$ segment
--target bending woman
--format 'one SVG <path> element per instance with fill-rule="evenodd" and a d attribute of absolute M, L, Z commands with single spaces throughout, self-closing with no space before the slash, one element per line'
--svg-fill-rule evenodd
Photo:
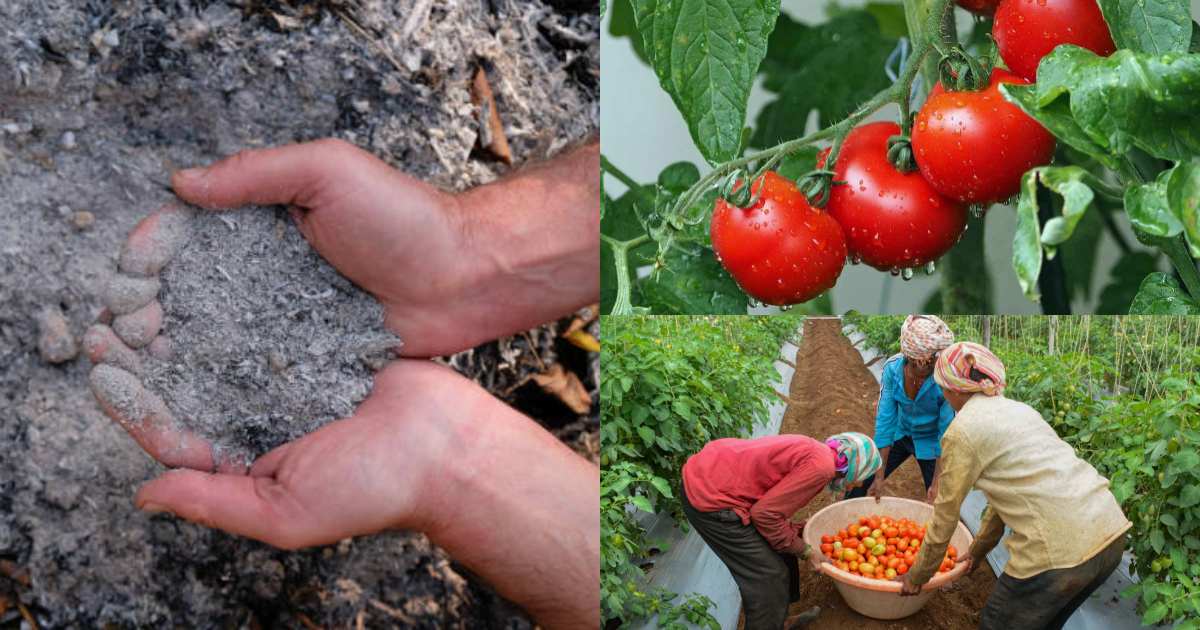
<path fill-rule="evenodd" d="M 985 347 L 972 343 L 957 343 L 940 353 L 934 375 L 957 414 L 943 437 L 942 475 L 931 524 L 914 565 L 903 577 L 901 595 L 916 595 L 938 568 L 957 523 L 962 502 L 972 486 L 983 492 L 989 502 L 976 538 L 960 562 L 970 562 L 969 572 L 977 567 L 1002 536 L 1006 525 L 1013 531 L 1005 543 L 1011 556 L 987 601 L 981 617 L 980 629 L 1059 629 L 1092 592 L 1104 583 L 1120 562 L 1130 524 L 1109 489 L 1109 483 L 1054 432 L 1035 409 L 1001 395 L 1006 383 L 1003 363 Z"/>
<path fill-rule="evenodd" d="M 938 459 L 941 454 L 941 439 L 954 414 L 931 375 L 938 353 L 955 341 L 953 332 L 939 317 L 910 314 L 902 326 L 900 336 L 901 353 L 889 359 L 883 369 L 874 440 L 885 463 L 882 475 L 873 476 L 847 494 L 845 498 L 859 498 L 869 494 L 877 499 L 883 494 L 886 478 L 910 457 L 915 457 L 921 471 L 926 493 L 926 501 L 932 503 L 938 488 Z"/>
<path fill-rule="evenodd" d="M 780 630 L 786 621 L 788 604 L 799 598 L 799 573 L 795 557 L 805 554 L 805 544 L 802 539 L 803 523 L 792 523 L 792 517 L 824 488 L 840 494 L 847 485 L 861 482 L 879 468 L 882 459 L 871 439 L 861 433 L 840 433 L 822 442 L 802 435 L 780 435 L 747 440 L 730 438 L 712 441 L 683 465 L 683 511 L 690 523 L 731 572 L 741 594 L 745 620 L 744 630 Z"/>

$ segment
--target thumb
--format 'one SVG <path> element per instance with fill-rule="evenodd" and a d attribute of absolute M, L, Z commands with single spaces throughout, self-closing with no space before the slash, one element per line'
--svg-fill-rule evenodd
<path fill-rule="evenodd" d="M 347 142 L 335 139 L 324 139 L 316 141 L 265 149 L 245 150 L 208 166 L 177 171 L 172 176 L 172 186 L 179 197 L 193 204 L 212 209 L 233 208 L 249 204 L 262 205 L 286 204 L 309 208 L 316 207 L 332 187 L 342 185 L 356 175 L 383 165 L 377 158 Z"/>
<path fill-rule="evenodd" d="M 189 521 L 265 542 L 277 547 L 292 549 L 328 541 L 313 540 L 303 524 L 309 521 L 303 509 L 285 487 L 272 477 L 204 473 L 194 470 L 181 469 L 170 471 L 143 485 L 135 495 L 135 504 L 139 509 L 152 513 L 167 512 Z"/>

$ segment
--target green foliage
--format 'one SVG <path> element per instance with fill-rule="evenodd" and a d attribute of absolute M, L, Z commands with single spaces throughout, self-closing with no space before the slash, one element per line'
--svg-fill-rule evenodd
<path fill-rule="evenodd" d="M 1136 147 L 1155 157 L 1173 160 L 1187 159 L 1200 151 L 1200 130 L 1195 105 L 1200 98 L 1200 56 L 1187 54 L 1153 55 L 1120 49 L 1110 57 L 1100 57 L 1085 49 L 1063 44 L 1041 60 L 1038 70 L 1038 83 L 1028 86 L 1007 84 L 1002 89 L 1015 103 L 1071 146 L 1115 169 L 1119 161 Z"/>
<path fill-rule="evenodd" d="M 642 38 L 643 50 L 656 73 L 662 87 L 672 98 L 686 121 L 696 146 L 709 161 L 718 162 L 737 157 L 742 149 L 742 131 L 748 98 L 759 64 L 766 53 L 768 37 L 774 28 L 779 11 L 779 0 L 632 0 L 636 25 Z"/>
<path fill-rule="evenodd" d="M 625 317 L 605 317 L 600 322 L 606 350 L 601 357 L 602 382 L 601 471 L 601 600 L 604 619 L 626 621 L 656 615 L 661 627 L 683 627 L 684 622 L 711 626 L 714 622 L 707 612 L 712 602 L 702 597 L 690 597 L 677 604 L 675 593 L 647 588 L 639 564 L 656 544 L 646 539 L 644 529 L 638 524 L 633 511 L 673 513 L 682 524 L 680 471 L 685 460 L 715 438 L 747 435 L 754 425 L 766 420 L 773 382 L 779 377 L 774 365 L 781 342 L 794 336 L 802 320 L 796 316 L 758 317 Z"/>
<path fill-rule="evenodd" d="M 1175 279 L 1168 274 L 1160 272 L 1154 272 L 1147 276 L 1143 281 L 1130 307 L 1130 314 L 1167 315 L 1200 315 L 1200 306 L 1188 296 Z"/>
<path fill-rule="evenodd" d="M 1188 0 L 1100 0 L 1099 4 L 1117 47 L 1154 54 L 1163 54 L 1173 52 L 1187 52 L 1192 38 L 1192 22 L 1189 12 Z"/>
<path fill-rule="evenodd" d="M 1017 210 L 1018 223 L 1014 238 L 1013 251 L 1013 265 L 1022 289 L 1030 299 L 1038 300 L 1037 280 L 1040 275 L 1044 248 L 1047 256 L 1053 258 L 1056 248 L 1070 237 L 1094 199 L 1094 193 L 1084 181 L 1088 174 L 1084 169 L 1076 166 L 1061 167 L 1039 167 L 1026 172 L 1022 179 L 1021 194 Z M 1062 215 L 1049 220 L 1040 227 L 1037 188 L 1038 184 L 1063 197 Z"/>
<path fill-rule="evenodd" d="M 803 135 L 810 111 L 816 110 L 818 126 L 825 126 L 843 118 L 875 93 L 891 84 L 883 69 L 885 60 L 896 44 L 896 38 L 882 35 L 875 15 L 861 10 L 842 10 L 826 24 L 810 26 L 792 20 L 786 15 L 781 15 L 771 38 L 762 67 L 765 89 L 778 94 L 778 98 L 764 107 L 757 117 L 751 146 L 766 147 Z"/>

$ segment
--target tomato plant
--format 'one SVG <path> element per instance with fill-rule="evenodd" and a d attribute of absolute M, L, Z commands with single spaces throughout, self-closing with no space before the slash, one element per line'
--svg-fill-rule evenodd
<path fill-rule="evenodd" d="M 988 85 L 982 89 L 947 92 L 938 83 L 918 114 L 912 134 L 912 145 L 921 174 L 939 193 L 964 204 L 990 205 L 1013 196 L 1018 192 L 1023 174 L 1031 168 L 1048 164 L 1054 156 L 1055 139 L 1042 125 L 1005 99 L 998 88 L 1001 83 L 1028 83 L 1015 75 L 1002 70 L 994 70 Z"/>
<path fill-rule="evenodd" d="M 827 207 L 831 215 L 845 229 L 851 255 L 880 270 L 909 270 L 937 260 L 957 242 L 966 225 L 967 213 L 964 207 L 943 197 L 918 172 L 901 173 L 888 160 L 888 139 L 900 133 L 900 127 L 893 123 L 879 122 L 859 126 L 847 135 L 837 160 L 833 178 L 847 183 L 833 188 Z M 823 167 L 829 155 L 828 150 L 819 158 L 818 165 Z"/>
<path fill-rule="evenodd" d="M 1059 45 L 1070 44 L 1087 49 L 1100 56 L 1109 56 L 1116 48 L 1097 0 L 1003 0 L 997 8 L 992 33 L 1004 63 L 1015 73 L 1031 82 L 1035 81 L 1039 61 Z"/>
<path fill-rule="evenodd" d="M 847 249 L 841 226 L 828 213 L 812 208 L 793 182 L 769 170 L 751 186 L 753 203 L 742 209 L 722 199 L 716 199 L 711 226 L 711 240 L 718 260 L 747 294 L 768 304 L 785 305 L 807 301 L 833 286 L 845 265 Z"/>
<path fill-rule="evenodd" d="M 605 621 L 627 621 L 657 615 L 659 627 L 684 628 L 687 622 L 713 627 L 715 620 L 706 612 L 712 603 L 707 598 L 677 594 L 647 585 L 641 564 L 660 543 L 648 538 L 634 511 L 674 513 L 682 524 L 679 475 L 684 460 L 712 439 L 743 435 L 766 418 L 769 401 L 763 395 L 778 376 L 773 363 L 782 342 L 796 333 L 802 318 L 787 315 L 770 317 L 706 318 L 666 317 L 605 317 L 600 321 L 605 350 L 601 357 L 601 462 L 601 609 Z"/>
<path fill-rule="evenodd" d="M 730 182 L 755 181 L 770 170 L 793 182 L 817 210 L 846 197 L 851 185 L 837 176 L 850 133 L 886 114 L 899 128 L 887 140 L 887 161 L 902 174 L 916 170 L 940 192 L 960 203 L 1015 202 L 1017 223 L 1014 233 L 986 236 L 984 220 L 967 216 L 968 230 L 927 269 L 941 284 L 928 298 L 926 312 L 990 312 L 992 275 L 985 249 L 1000 240 L 1013 242 L 1011 268 L 1002 272 L 1046 313 L 1065 313 L 1080 307 L 1102 313 L 1200 313 L 1200 229 L 1195 201 L 1200 192 L 1200 33 L 1195 33 L 1188 0 L 961 0 L 903 0 L 902 5 L 875 1 L 860 9 L 833 7 L 822 24 L 794 21 L 777 3 L 751 0 L 615 0 L 608 31 L 627 38 L 675 106 L 705 164 L 671 163 L 650 184 L 637 180 L 613 163 L 610 148 L 636 150 L 641 138 L 606 135 L 601 208 L 602 310 L 607 313 L 745 313 L 755 302 L 717 260 L 711 229 L 714 208 L 746 207 L 753 197 Z M 944 214 L 933 213 L 878 233 L 881 241 L 901 242 L 918 234 L 940 238 L 952 232 L 937 222 Z M 881 247 L 891 258 L 875 266 L 891 271 L 925 258 L 900 247 Z M 757 80 L 772 99 L 748 119 L 750 90 Z M 806 312 L 833 312 L 831 290 L 803 304 Z M 978 12 L 972 31 L 959 34 L 953 17 L 960 9 Z M 1102 250 L 1121 251 L 1106 273 L 1093 273 Z M 853 255 L 855 244 L 862 225 L 842 225 Z M 827 277 L 823 257 L 799 277 Z M 946 91 L 923 98 L 940 80 Z M 827 164 L 816 164 L 820 151 L 828 150 Z M 603 193 L 623 189 L 614 199 Z"/>

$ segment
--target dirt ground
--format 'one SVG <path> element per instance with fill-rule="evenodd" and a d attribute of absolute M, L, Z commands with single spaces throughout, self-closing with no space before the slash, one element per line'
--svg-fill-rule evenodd
<path fill-rule="evenodd" d="M 353 142 L 417 177 L 454 191 L 485 183 L 586 139 L 598 130 L 598 6 L 564 0 L 130 0 L 44 3 L 0 2 L 0 375 L 0 629 L 90 627 L 292 628 L 315 627 L 531 627 L 531 621 L 419 535 L 400 532 L 358 539 L 321 549 L 291 553 L 132 509 L 134 489 L 161 471 L 122 430 L 101 414 L 87 388 L 88 361 L 82 355 L 53 366 L 39 357 L 37 316 L 48 307 L 60 309 L 75 342 L 101 311 L 100 292 L 114 269 L 121 241 L 139 219 L 173 197 L 164 186 L 170 169 L 208 162 L 243 149 L 335 136 Z M 442 360 L 538 420 L 587 457 L 597 458 L 598 405 L 579 415 L 527 379 L 555 363 L 578 375 L 595 400 L 599 361 L 561 338 L 567 319 Z M 512 166 L 481 146 L 480 135 L 494 134 L 471 97 L 472 79 L 483 69 L 511 151 Z"/>
<path fill-rule="evenodd" d="M 797 367 L 790 385 L 791 402 L 785 411 L 780 432 L 802 434 L 817 438 L 848 430 L 873 435 L 875 411 L 879 389 L 878 382 L 862 362 L 861 356 L 842 333 L 840 320 L 808 318 L 805 322 L 802 340 L 795 359 Z M 953 591 L 938 593 L 917 615 L 894 621 L 873 620 L 856 613 L 845 604 L 831 579 L 801 568 L 801 600 L 793 605 L 789 614 L 796 614 L 819 604 L 822 610 L 819 619 L 808 627 L 814 630 L 857 630 L 861 629 L 898 630 L 966 630 L 978 626 L 980 612 L 996 580 L 991 573 L 982 569 L 952 586 Z M 887 495 L 923 499 L 924 488 L 917 463 L 910 459 L 888 478 Z M 801 520 L 832 503 L 829 493 L 822 493 L 797 515 Z"/>

